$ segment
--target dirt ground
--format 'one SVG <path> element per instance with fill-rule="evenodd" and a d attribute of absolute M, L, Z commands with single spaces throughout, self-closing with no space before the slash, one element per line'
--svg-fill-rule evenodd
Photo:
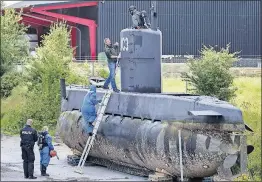
<path fill-rule="evenodd" d="M 40 177 L 40 167 L 39 163 L 40 159 L 39 153 L 37 145 L 35 145 L 35 158 L 36 156 L 34 175 L 39 178 L 31 181 L 94 181 L 147 181 L 147 178 L 138 177 L 115 171 L 110 170 L 104 167 L 94 166 L 84 166 L 84 174 L 82 175 L 74 172 L 74 167 L 67 164 L 67 156 L 72 154 L 71 150 L 66 146 L 62 144 L 53 143 L 60 159 L 52 158 L 48 167 L 47 171 L 50 175 L 50 177 Z M 21 155 L 20 142 L 20 138 L 17 136 L 1 136 L 1 181 L 29 181 L 24 179 Z"/>

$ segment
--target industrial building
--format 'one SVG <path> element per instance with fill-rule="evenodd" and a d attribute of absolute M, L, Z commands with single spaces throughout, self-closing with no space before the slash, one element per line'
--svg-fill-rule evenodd
<path fill-rule="evenodd" d="M 225 47 L 230 43 L 232 51 L 240 51 L 240 56 L 246 58 L 256 58 L 261 56 L 261 4 L 261 0 L 207 1 L 200 1 L 196 0 L 192 1 L 184 0 L 186 1 L 158 1 L 157 5 L 158 19 L 158 26 L 162 33 L 162 51 L 163 55 L 192 55 L 197 56 L 203 45 L 208 45 L 220 47 Z M 96 59 L 100 52 L 103 52 L 103 38 L 108 37 L 115 41 L 120 42 L 120 31 L 131 26 L 131 17 L 128 12 L 129 5 L 135 5 L 138 10 L 146 10 L 150 15 L 150 10 L 151 2 L 146 0 L 135 1 L 108 1 L 24 1 L 8 6 L 18 9 L 23 8 L 23 18 L 22 22 L 35 28 L 40 43 L 41 35 L 47 31 L 52 21 L 61 20 L 66 20 L 68 25 L 72 27 L 71 40 L 71 44 L 73 47 L 77 46 L 75 56 L 87 59 Z"/>

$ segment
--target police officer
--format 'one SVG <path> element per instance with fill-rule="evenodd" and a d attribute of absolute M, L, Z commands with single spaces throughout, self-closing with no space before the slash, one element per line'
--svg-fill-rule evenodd
<path fill-rule="evenodd" d="M 110 82 L 113 90 L 113 91 L 118 93 L 120 91 L 117 88 L 115 80 L 115 73 L 117 64 L 117 60 L 119 57 L 117 51 L 118 46 L 119 46 L 117 42 L 113 45 L 112 45 L 110 40 L 109 38 L 105 38 L 104 40 L 105 46 L 105 53 L 107 57 L 108 65 L 110 73 L 104 84 L 103 88 L 105 89 L 109 89 L 109 84 Z"/>
<path fill-rule="evenodd" d="M 24 177 L 30 179 L 35 179 L 38 178 L 33 175 L 34 171 L 34 164 L 35 158 L 34 149 L 34 145 L 37 140 L 37 131 L 31 127 L 33 121 L 32 119 L 28 119 L 26 124 L 24 128 L 20 131 L 20 136 L 21 140 L 20 144 L 22 152 L 23 165 L 24 173 Z"/>

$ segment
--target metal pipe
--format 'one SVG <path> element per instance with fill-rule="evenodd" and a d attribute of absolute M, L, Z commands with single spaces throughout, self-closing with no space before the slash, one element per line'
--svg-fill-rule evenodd
<path fill-rule="evenodd" d="M 81 42 L 81 32 L 79 28 L 75 27 L 79 32 L 79 56 L 81 60 L 81 45 L 82 47 Z"/>
<path fill-rule="evenodd" d="M 151 29 L 153 30 L 157 30 L 157 12 L 156 11 L 157 1 L 152 1 L 151 8 Z"/>
<path fill-rule="evenodd" d="M 66 99 L 66 88 L 65 79 L 63 78 L 61 79 L 60 80 L 60 85 L 61 93 L 61 97 L 64 99 Z"/>
<path fill-rule="evenodd" d="M 79 32 L 79 55 L 81 58 L 81 32 L 79 28 L 75 26 L 69 25 L 66 26 L 72 27 L 78 30 Z M 31 17 L 32 18 L 41 20 L 46 21 L 53 23 L 54 23 L 54 21 L 42 18 L 33 16 L 26 14 L 22 13 L 23 16 Z"/>
<path fill-rule="evenodd" d="M 179 151 L 180 165 L 180 173 L 181 181 L 183 181 L 183 170 L 182 155 L 182 151 L 181 136 L 181 130 L 178 130 L 179 144 Z"/>

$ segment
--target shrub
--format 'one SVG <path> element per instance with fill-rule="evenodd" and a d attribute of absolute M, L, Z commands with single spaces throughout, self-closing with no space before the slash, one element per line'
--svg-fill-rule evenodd
<path fill-rule="evenodd" d="M 201 57 L 198 59 L 193 59 L 188 62 L 189 71 L 187 74 L 186 72 L 182 73 L 182 77 L 186 82 L 187 80 L 189 85 L 192 89 L 191 88 L 191 92 L 202 95 L 213 96 L 223 100 L 229 101 L 235 94 L 236 88 L 233 87 L 233 82 L 234 78 L 229 69 L 237 58 L 234 56 L 238 53 L 229 53 L 229 46 L 226 47 L 226 49 L 222 49 L 218 52 L 212 47 L 208 48 L 204 46 L 201 52 Z"/>
<path fill-rule="evenodd" d="M 4 74 L 1 79 L 1 98 L 10 96 L 12 89 L 18 85 L 21 80 L 21 74 L 20 74 L 16 72 L 9 72 L 5 74 Z"/>
<path fill-rule="evenodd" d="M 72 71 L 71 71 L 68 76 L 66 80 L 66 84 L 68 85 L 72 84 L 79 85 L 83 85 L 87 86 L 89 85 L 89 81 L 87 77 L 86 75 L 86 77 L 75 73 Z"/>
<path fill-rule="evenodd" d="M 27 88 L 21 85 L 17 85 L 12 91 L 10 96 L 6 98 L 2 98 L 1 101 L 1 127 L 2 131 L 7 132 L 13 134 L 18 133 L 21 128 L 25 123 L 26 119 L 25 121 L 21 116 L 23 115 L 25 103 L 25 99 L 26 99 L 25 95 L 27 91 Z"/>
<path fill-rule="evenodd" d="M 37 56 L 29 61 L 29 66 L 26 70 L 27 87 L 28 89 L 25 95 L 25 101 L 22 108 L 18 109 L 15 113 L 14 118 L 10 116 L 15 111 L 9 110 L 5 115 L 8 119 L 4 122 L 8 122 L 12 121 L 12 124 L 5 127 L 8 131 L 9 130 L 17 131 L 26 120 L 28 118 L 32 118 L 34 121 L 34 127 L 37 129 L 41 129 L 44 125 L 48 125 L 51 130 L 55 128 L 57 119 L 60 113 L 60 78 L 64 78 L 67 79 L 70 74 L 69 64 L 72 60 L 72 54 L 73 50 L 69 44 L 70 38 L 70 33 L 64 23 L 57 23 L 51 26 L 49 34 L 44 36 L 42 43 L 42 47 L 37 48 Z"/>
<path fill-rule="evenodd" d="M 100 70 L 99 68 L 98 74 L 99 76 L 106 79 L 109 75 L 109 70 L 104 69 L 106 68 L 101 68 Z"/>

